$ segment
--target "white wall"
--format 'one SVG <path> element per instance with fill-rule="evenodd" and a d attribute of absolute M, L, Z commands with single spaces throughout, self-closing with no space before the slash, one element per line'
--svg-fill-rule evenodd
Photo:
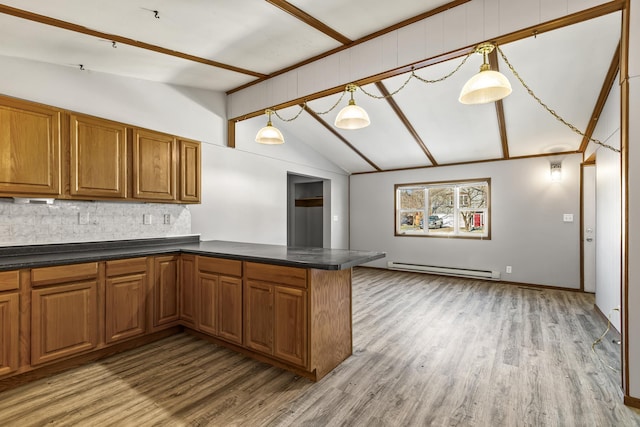
<path fill-rule="evenodd" d="M 116 76 L 90 71 L 81 71 L 76 67 L 64 67 L 14 58 L 3 57 L 0 69 L 0 90 L 2 94 L 181 136 L 202 142 L 202 204 L 188 206 L 191 223 L 179 231 L 189 234 L 200 234 L 203 239 L 223 239 L 261 243 L 286 244 L 287 171 L 331 179 L 331 213 L 340 219 L 332 223 L 331 246 L 337 248 L 348 248 L 348 176 L 336 166 L 301 143 L 291 140 L 281 147 L 258 147 L 253 138 L 257 129 L 238 129 L 238 149 L 226 148 L 227 124 L 225 94 Z M 41 208 L 29 206 L 24 214 L 32 217 L 35 222 Z M 145 204 L 126 204 L 131 210 L 145 209 Z M 102 239 L 103 235 L 97 232 L 94 239 Z M 41 227 L 36 234 L 47 234 Z M 77 202 L 76 207 L 83 206 L 83 202 Z"/>
<path fill-rule="evenodd" d="M 374 261 L 369 265 L 385 267 L 387 260 L 441 266 L 486 269 L 501 272 L 502 279 L 515 282 L 571 288 L 580 288 L 579 180 L 581 155 L 570 155 L 559 157 L 547 157 L 373 174 L 355 175 L 351 177 L 351 249 L 367 249 L 387 252 L 386 259 Z M 394 236 L 394 184 L 474 179 L 491 178 L 491 240 L 480 240 Z M 562 160 L 563 181 L 550 182 L 550 160 Z M 565 212 L 575 215 L 572 223 L 562 222 Z M 512 275 L 504 272 L 507 265 L 512 266 Z"/>
<path fill-rule="evenodd" d="M 630 0 L 629 65 L 629 90 L 628 97 L 629 101 L 628 124 L 628 174 L 627 178 L 628 204 L 628 215 L 626 219 L 628 223 L 628 284 L 628 296 L 623 303 L 623 308 L 626 313 L 628 330 L 623 330 L 627 335 L 628 339 L 625 346 L 628 352 L 629 381 L 627 389 L 628 395 L 636 399 L 636 407 L 640 402 L 640 347 L 640 201 L 640 149 L 637 145 L 640 141 L 640 122 L 638 118 L 640 114 L 640 55 L 636 55 L 640 48 L 640 0 Z"/>
<path fill-rule="evenodd" d="M 612 324 L 617 330 L 621 332 L 621 321 L 620 312 L 612 310 L 621 305 L 621 238 L 622 234 L 621 221 L 621 171 L 620 154 L 591 143 L 587 152 L 596 151 L 596 231 L 595 235 L 596 253 L 596 304 L 602 313 L 610 317 Z M 611 91 L 604 108 L 599 118 L 593 137 L 616 148 L 620 148 L 620 90 L 619 85 L 615 84 Z"/>

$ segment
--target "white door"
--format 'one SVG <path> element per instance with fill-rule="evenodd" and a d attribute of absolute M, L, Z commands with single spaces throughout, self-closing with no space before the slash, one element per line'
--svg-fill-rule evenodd
<path fill-rule="evenodd" d="M 584 291 L 587 292 L 595 293 L 596 289 L 596 247 L 595 243 L 596 207 L 596 169 L 595 165 L 584 165 L 582 177 L 583 181 L 583 228 L 582 232 L 583 246 L 583 265 Z"/>

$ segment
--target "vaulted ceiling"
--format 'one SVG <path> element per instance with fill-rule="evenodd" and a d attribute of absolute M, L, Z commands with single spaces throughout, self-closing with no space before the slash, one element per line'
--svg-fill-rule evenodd
<path fill-rule="evenodd" d="M 4 0 L 0 5 L 0 55 L 78 68 L 78 72 L 101 72 L 172 84 L 225 92 L 232 91 L 385 31 L 468 1 L 364 0 L 343 1 L 281 0 L 112 0 L 107 3 L 83 0 Z M 587 140 L 552 116 L 528 93 L 498 54 L 491 60 L 511 82 L 514 92 L 502 102 L 471 106 L 458 103 L 458 95 L 465 81 L 477 72 L 482 57 L 473 54 L 457 72 L 443 82 L 427 84 L 405 73 L 364 85 L 355 94 L 357 103 L 369 113 L 372 123 L 367 129 L 344 131 L 332 126 L 337 109 L 326 115 L 315 114 L 330 109 L 340 97 L 339 93 L 308 101 L 306 110 L 291 122 L 272 120 L 288 140 L 306 144 L 350 173 L 359 173 L 585 151 Z M 612 12 L 500 45 L 507 59 L 539 99 L 578 129 L 590 135 L 616 77 L 620 32 L 620 12 Z M 415 70 L 416 75 L 424 79 L 437 79 L 452 72 L 466 57 L 460 56 Z M 238 122 L 236 135 L 254 135 L 265 123 L 265 117 L 260 115 Z M 295 105 L 277 111 L 282 118 L 294 117 L 302 107 Z M 364 93 L 382 97 L 407 84 L 397 94 L 378 99 Z"/>

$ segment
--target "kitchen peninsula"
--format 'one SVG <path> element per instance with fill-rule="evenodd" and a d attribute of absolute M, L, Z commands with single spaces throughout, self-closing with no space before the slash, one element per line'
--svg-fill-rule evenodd
<path fill-rule="evenodd" d="M 315 381 L 323 377 L 352 353 L 351 304 L 351 267 L 386 256 L 381 252 L 304 248 L 220 241 L 200 241 L 198 235 L 168 238 L 6 247 L 0 249 L 0 331 L 3 345 L 0 357 L 0 390 L 80 364 L 148 343 L 183 330 L 261 361 L 286 369 Z"/>

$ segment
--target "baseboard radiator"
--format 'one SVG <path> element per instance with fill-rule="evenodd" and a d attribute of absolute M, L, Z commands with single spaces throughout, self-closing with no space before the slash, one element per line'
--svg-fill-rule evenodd
<path fill-rule="evenodd" d="M 434 274 L 446 275 L 464 277 L 489 279 L 494 280 L 500 280 L 500 272 L 496 271 L 471 269 L 455 268 L 406 263 L 389 261 L 387 264 L 388 268 L 394 270 L 429 273 Z"/>

